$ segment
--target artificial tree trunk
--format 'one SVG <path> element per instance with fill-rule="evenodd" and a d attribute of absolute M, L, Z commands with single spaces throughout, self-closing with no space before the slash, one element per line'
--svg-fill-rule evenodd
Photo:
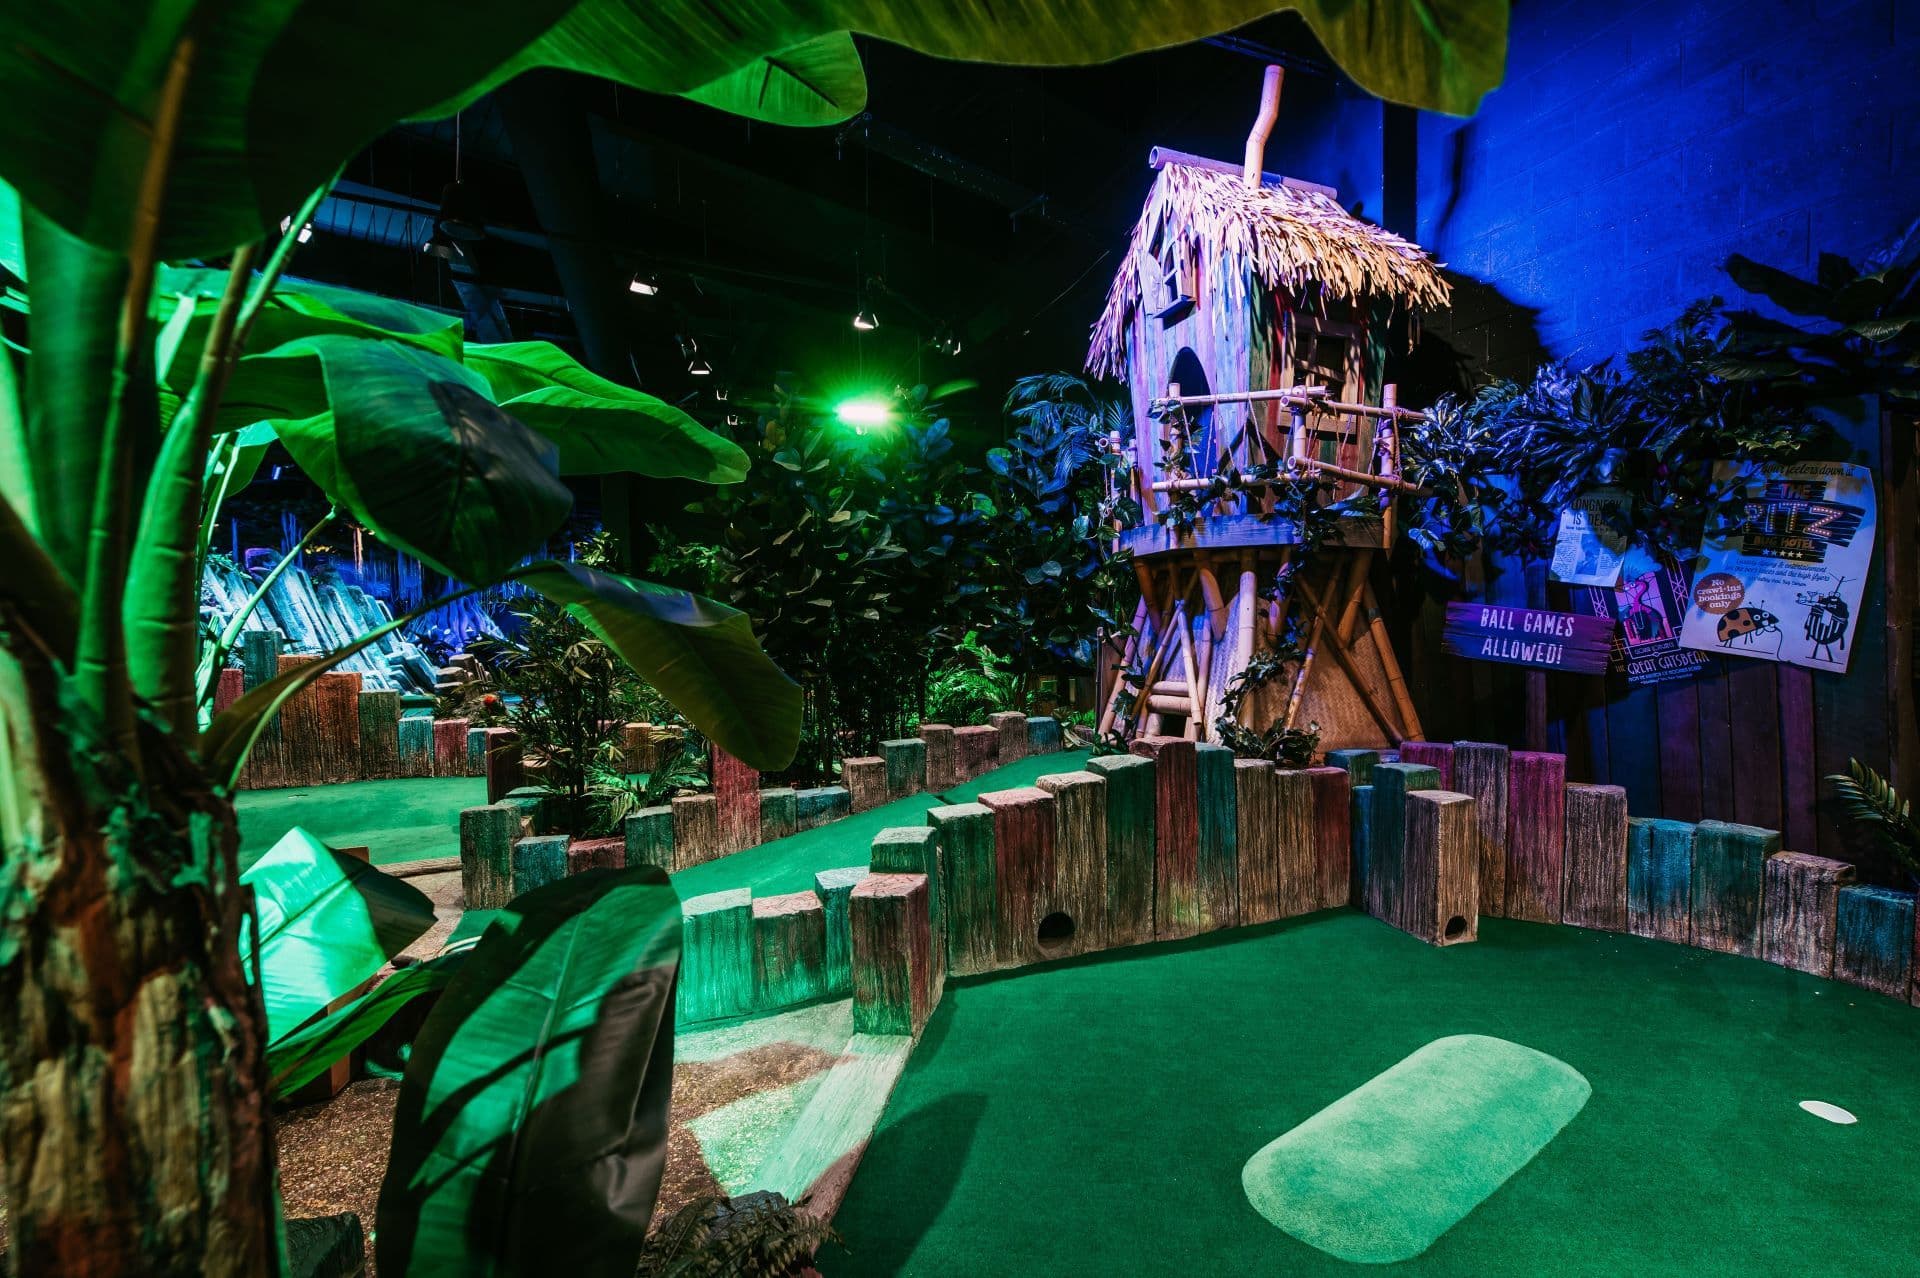
<path fill-rule="evenodd" d="M 237 878 L 237 836 L 232 806 L 160 732 L 144 731 L 142 777 L 42 697 L 34 721 L 68 729 L 63 741 L 44 731 L 36 742 L 43 836 L 37 846 L 8 848 L 0 952 L 0 1148 L 4 1148 L 11 1273 L 25 1275 L 267 1275 L 275 1270 L 273 1150 L 265 1087 L 263 1013 L 239 962 L 236 940 L 249 915 Z"/>

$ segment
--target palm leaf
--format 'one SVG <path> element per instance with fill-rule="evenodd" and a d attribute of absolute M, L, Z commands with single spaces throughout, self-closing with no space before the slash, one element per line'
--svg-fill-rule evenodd
<path fill-rule="evenodd" d="M 1826 779 L 1832 784 L 1848 819 L 1865 828 L 1875 841 L 1898 859 L 1910 873 L 1920 877 L 1920 826 L 1913 818 L 1910 805 L 1882 775 L 1857 759 L 1849 759 L 1849 774 L 1831 774 Z"/>

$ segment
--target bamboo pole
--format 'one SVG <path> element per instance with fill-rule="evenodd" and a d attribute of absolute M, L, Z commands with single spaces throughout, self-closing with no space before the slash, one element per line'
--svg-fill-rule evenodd
<path fill-rule="evenodd" d="M 1321 637 L 1325 629 L 1326 615 L 1325 609 L 1315 604 L 1315 615 L 1310 629 L 1306 648 L 1296 672 L 1283 715 L 1281 725 L 1283 729 L 1291 728 L 1303 697 L 1305 687 L 1313 666 Z M 1304 591 L 1306 584 L 1302 579 L 1300 583 Z"/>
<path fill-rule="evenodd" d="M 1113 685 L 1106 696 L 1097 735 L 1103 739 L 1112 728 L 1116 714 L 1115 707 L 1127 673 L 1139 651 L 1149 612 L 1147 601 L 1144 594 L 1137 606 L 1128 640 L 1119 665 L 1115 670 Z"/>
<path fill-rule="evenodd" d="M 1230 679 L 1246 669 L 1250 662 L 1254 648 L 1257 617 L 1257 577 L 1251 566 L 1251 557 L 1243 554 L 1237 601 L 1238 610 L 1234 668 L 1226 677 Z"/>
<path fill-rule="evenodd" d="M 1336 644 L 1329 649 L 1368 709 L 1395 747 L 1408 738 L 1395 723 L 1393 718 L 1381 704 L 1345 649 Z M 1298 583 L 1304 599 L 1319 612 L 1324 612 L 1323 604 L 1309 583 L 1302 579 Z"/>
<path fill-rule="evenodd" d="M 1401 669 L 1391 646 L 1371 583 L 1364 584 L 1365 605 L 1371 634 L 1379 653 L 1389 686 L 1406 728 L 1406 737 L 1417 740 L 1424 739 L 1424 734 Z"/>
<path fill-rule="evenodd" d="M 1402 492 L 1412 495 L 1427 495 L 1429 491 L 1422 486 L 1400 478 L 1374 475 L 1305 456 L 1306 443 L 1303 435 L 1296 447 L 1301 450 L 1290 458 L 1292 470 L 1322 474 L 1388 492 Z M 1228 489 L 1272 488 L 1285 480 L 1229 479 L 1214 477 L 1186 477 L 1152 482 L 1151 488 L 1156 493 L 1205 490 L 1224 482 Z"/>
<path fill-rule="evenodd" d="M 1183 597 L 1175 609 L 1176 627 L 1188 690 L 1190 705 L 1196 712 L 1189 714 L 1183 735 L 1187 740 L 1197 740 L 1197 722 L 1200 713 L 1191 704 L 1195 689 L 1198 685 L 1198 669 L 1190 627 L 1186 612 L 1186 602 Z"/>
<path fill-rule="evenodd" d="M 1174 408 L 1216 406 L 1220 404 L 1278 401 L 1321 415 L 1338 416 L 1349 414 L 1379 419 L 1426 420 L 1426 414 L 1420 410 L 1329 400 L 1326 387 L 1290 387 L 1196 395 L 1180 395 L 1175 386 L 1170 386 L 1168 395 L 1152 400 L 1149 407 L 1150 413 L 1158 414 Z"/>

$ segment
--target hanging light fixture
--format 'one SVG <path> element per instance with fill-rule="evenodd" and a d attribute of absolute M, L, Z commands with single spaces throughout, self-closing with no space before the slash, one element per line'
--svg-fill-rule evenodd
<path fill-rule="evenodd" d="M 877 330 L 879 326 L 877 317 L 869 305 L 862 303 L 857 310 L 852 322 L 854 329 L 864 332 Z"/>
<path fill-rule="evenodd" d="M 632 276 L 629 286 L 629 291 L 637 295 L 650 297 L 658 295 L 660 288 L 657 278 L 644 272 L 637 272 Z"/>
<path fill-rule="evenodd" d="M 713 368 L 700 353 L 696 339 L 682 335 L 676 338 L 682 355 L 687 361 L 687 370 L 690 375 L 697 377 L 704 377 L 713 375 Z"/>
<path fill-rule="evenodd" d="M 463 259 L 465 255 L 459 245 L 444 231 L 436 229 L 422 247 L 422 252 L 427 255 L 450 263 Z"/>
<path fill-rule="evenodd" d="M 715 385 L 713 393 L 716 400 L 724 402 L 730 399 L 730 387 L 723 382 Z"/>
<path fill-rule="evenodd" d="M 478 206 L 478 197 L 474 190 L 465 186 L 462 180 L 462 152 L 461 115 L 456 113 L 454 172 L 453 181 L 444 187 L 440 206 L 435 218 L 436 230 L 455 241 L 465 243 L 477 242 L 486 238 L 484 219 Z"/>
<path fill-rule="evenodd" d="M 308 222 L 300 227 L 297 236 L 297 243 L 304 244 L 311 240 L 314 230 L 312 223 Z M 279 229 L 283 236 L 288 233 L 291 227 L 291 216 L 281 218 Z"/>

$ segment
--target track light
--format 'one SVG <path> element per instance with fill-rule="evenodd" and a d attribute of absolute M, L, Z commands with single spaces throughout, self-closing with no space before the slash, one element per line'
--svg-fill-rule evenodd
<path fill-rule="evenodd" d="M 878 330 L 879 325 L 877 318 L 870 306 L 862 304 L 855 314 L 852 322 L 855 329 L 862 332 Z"/>
<path fill-rule="evenodd" d="M 629 286 L 629 291 L 634 294 L 649 297 L 656 296 L 660 290 L 657 278 L 642 272 L 637 272 L 632 276 Z"/>
<path fill-rule="evenodd" d="M 297 243 L 303 244 L 309 242 L 312 238 L 314 229 L 310 221 L 300 227 L 297 237 Z M 291 216 L 281 218 L 279 229 L 283 236 L 289 232 L 291 225 Z"/>
<path fill-rule="evenodd" d="M 723 382 L 715 385 L 713 392 L 715 399 L 722 402 L 728 401 L 730 397 L 730 387 Z"/>
<path fill-rule="evenodd" d="M 696 339 L 682 335 L 676 338 L 682 355 L 688 361 L 687 368 L 689 374 L 696 377 L 705 377 L 713 375 L 713 368 L 700 353 Z"/>
<path fill-rule="evenodd" d="M 465 256 L 459 245 L 443 231 L 436 229 L 422 247 L 422 252 L 427 255 L 450 263 L 461 259 Z"/>
<path fill-rule="evenodd" d="M 457 179 L 443 188 L 443 196 L 435 221 L 436 229 L 455 240 L 462 242 L 476 242 L 486 237 L 484 223 L 479 211 L 475 191 Z"/>
<path fill-rule="evenodd" d="M 739 427 L 742 423 L 740 416 L 738 414 L 730 413 L 725 418 L 726 425 L 730 427 Z"/>

